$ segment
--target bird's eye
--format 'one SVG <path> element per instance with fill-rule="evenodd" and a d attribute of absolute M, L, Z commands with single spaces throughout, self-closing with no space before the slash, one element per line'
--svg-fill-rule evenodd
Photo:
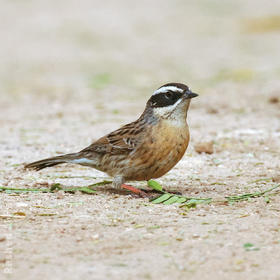
<path fill-rule="evenodd" d="M 166 98 L 168 99 L 172 99 L 172 93 L 169 92 L 165 94 Z"/>

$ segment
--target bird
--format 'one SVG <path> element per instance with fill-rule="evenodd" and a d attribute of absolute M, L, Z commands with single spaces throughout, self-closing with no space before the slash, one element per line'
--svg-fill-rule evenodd
<path fill-rule="evenodd" d="M 187 115 L 191 99 L 199 95 L 191 91 L 189 87 L 184 83 L 175 83 L 167 83 L 155 90 L 147 102 L 144 111 L 136 121 L 129 123 L 110 133 L 100 138 L 84 149 L 78 152 L 48 158 L 30 163 L 25 165 L 25 169 L 32 169 L 37 171 L 49 167 L 65 163 L 77 164 L 94 168 L 98 170 L 106 173 L 113 178 L 113 186 L 118 189 L 122 188 L 130 191 L 140 196 L 145 196 L 144 191 L 127 184 L 126 181 L 146 181 L 161 177 L 174 167 L 182 158 L 188 146 L 190 137 L 187 121 Z"/>

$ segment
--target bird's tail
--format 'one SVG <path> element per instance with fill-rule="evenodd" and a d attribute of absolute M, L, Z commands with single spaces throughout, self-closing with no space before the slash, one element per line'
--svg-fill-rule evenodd
<path fill-rule="evenodd" d="M 29 169 L 33 169 L 37 171 L 45 168 L 54 166 L 59 164 L 66 163 L 70 163 L 79 158 L 79 153 L 71 153 L 73 154 L 69 154 L 53 157 L 49 158 L 34 162 L 31 163 L 24 166 L 24 168 Z"/>

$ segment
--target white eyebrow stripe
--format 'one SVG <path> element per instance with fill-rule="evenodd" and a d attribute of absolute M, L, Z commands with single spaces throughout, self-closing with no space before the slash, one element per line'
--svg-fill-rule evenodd
<path fill-rule="evenodd" d="M 164 86 L 166 87 L 162 87 L 155 91 L 153 94 L 154 95 L 161 93 L 163 93 L 169 91 L 176 91 L 183 92 L 183 90 L 182 89 L 175 86 Z"/>

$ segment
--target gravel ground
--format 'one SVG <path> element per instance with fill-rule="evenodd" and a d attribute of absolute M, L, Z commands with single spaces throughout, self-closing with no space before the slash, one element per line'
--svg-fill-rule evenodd
<path fill-rule="evenodd" d="M 214 0 L 172 1 L 88 1 L 14 1 L 2 0 L 0 12 L 1 59 L 0 76 L 0 186 L 15 188 L 47 187 L 54 183 L 60 183 L 64 188 L 85 186 L 108 179 L 105 174 L 89 168 L 71 165 L 63 165 L 38 172 L 23 171 L 22 164 L 46 157 L 79 150 L 101 136 L 139 117 L 151 92 L 166 82 L 175 81 L 187 83 L 200 96 L 192 101 L 188 118 L 191 134 L 191 141 L 187 153 L 174 169 L 158 180 L 165 188 L 181 191 L 185 196 L 200 197 L 211 197 L 216 201 L 230 195 L 237 195 L 265 190 L 280 183 L 280 16 L 276 14 L 280 9 L 280 2 L 275 0 L 223 1 Z M 133 197 L 127 192 L 118 192 L 110 186 L 99 186 L 95 195 L 65 193 L 61 191 L 53 193 L 16 193 L 0 192 L 0 279 L 6 279 L 231 279 L 280 279 L 279 263 L 280 255 L 280 193 L 276 190 L 265 196 L 231 204 L 223 203 L 202 204 L 188 210 L 177 205 L 154 205 L 146 199 Z M 198 153 L 194 147 L 205 142 L 213 143 L 213 154 Z M 145 182 L 133 185 L 145 187 Z"/>

